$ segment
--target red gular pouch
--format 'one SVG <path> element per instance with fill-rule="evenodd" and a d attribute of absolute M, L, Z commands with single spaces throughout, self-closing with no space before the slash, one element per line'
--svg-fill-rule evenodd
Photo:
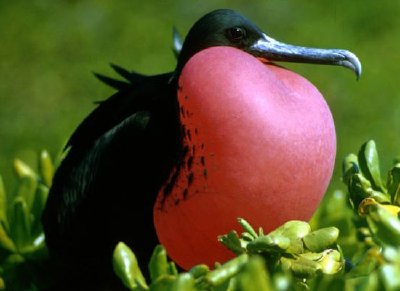
<path fill-rule="evenodd" d="M 160 190 L 154 209 L 154 221 L 159 241 L 165 246 L 170 258 L 186 270 L 196 264 L 205 263 L 212 267 L 216 261 L 223 262 L 235 256 L 217 241 L 218 236 L 238 228 L 237 217 L 243 217 L 255 227 L 262 227 L 266 233 L 276 228 L 289 220 L 309 220 L 317 208 L 326 190 L 333 171 L 336 149 L 336 140 L 334 124 L 330 110 L 322 95 L 308 80 L 293 72 L 272 63 L 265 63 L 247 53 L 233 47 L 212 47 L 195 54 L 186 64 L 180 76 L 178 98 L 180 109 L 180 118 L 183 125 L 185 154 L 183 161 L 171 174 L 174 179 L 170 193 L 164 196 L 164 189 Z"/>

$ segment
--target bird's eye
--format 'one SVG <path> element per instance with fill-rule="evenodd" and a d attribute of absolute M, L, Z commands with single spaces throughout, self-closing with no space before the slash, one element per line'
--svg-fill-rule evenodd
<path fill-rule="evenodd" d="M 234 27 L 229 29 L 228 30 L 228 36 L 230 40 L 231 41 L 237 43 L 244 39 L 246 36 L 246 31 L 244 28 L 238 27 Z"/>

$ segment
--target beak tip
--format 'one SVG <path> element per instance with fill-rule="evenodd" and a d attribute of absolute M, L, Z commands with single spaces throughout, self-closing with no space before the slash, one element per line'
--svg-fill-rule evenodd
<path fill-rule="evenodd" d="M 353 64 L 353 69 L 356 75 L 356 79 L 359 80 L 361 76 L 362 72 L 362 67 L 361 63 L 355 55 L 355 58 Z"/>
<path fill-rule="evenodd" d="M 349 51 L 345 50 L 344 50 L 340 53 L 342 54 L 344 58 L 339 64 L 352 70 L 353 70 L 356 75 L 356 79 L 359 80 L 362 73 L 362 65 L 357 56 L 353 53 Z"/>

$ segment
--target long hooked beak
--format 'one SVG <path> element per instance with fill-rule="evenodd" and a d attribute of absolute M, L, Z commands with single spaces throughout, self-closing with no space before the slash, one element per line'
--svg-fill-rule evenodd
<path fill-rule="evenodd" d="M 347 50 L 337 49 L 324 49 L 304 47 L 291 45 L 280 42 L 263 34 L 263 37 L 261 38 L 248 48 L 248 52 L 257 57 L 265 58 L 268 60 L 273 61 L 292 62 L 305 63 L 324 64 L 342 66 L 350 69 L 354 71 L 358 80 L 362 71 L 362 67 L 360 62 L 356 55 Z"/>

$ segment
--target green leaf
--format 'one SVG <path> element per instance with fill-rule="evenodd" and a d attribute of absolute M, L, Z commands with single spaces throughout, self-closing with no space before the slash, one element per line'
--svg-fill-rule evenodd
<path fill-rule="evenodd" d="M 379 276 L 385 288 L 385 290 L 400 290 L 400 265 L 398 264 L 384 264 L 379 270 Z"/>
<path fill-rule="evenodd" d="M 289 239 L 290 243 L 289 247 L 284 252 L 293 254 L 302 253 L 304 249 L 302 238 L 311 232 L 311 227 L 307 222 L 294 220 L 293 221 L 289 221 L 271 233 L 278 233 L 283 236 Z"/>
<path fill-rule="evenodd" d="M 14 266 L 19 265 L 27 261 L 26 260 L 23 256 L 22 256 L 19 254 L 12 254 L 8 256 L 3 263 L 3 265 L 6 269 L 7 268 Z"/>
<path fill-rule="evenodd" d="M 364 175 L 371 183 L 374 189 L 382 192 L 386 191 L 381 179 L 380 171 L 379 166 L 379 159 L 375 143 L 372 139 L 361 146 L 358 156 L 359 165 L 361 170 Z"/>
<path fill-rule="evenodd" d="M 153 252 L 153 253 L 150 259 L 149 265 L 150 277 L 152 281 L 154 281 L 158 278 L 165 275 L 173 275 L 175 274 L 171 274 L 170 266 L 167 258 L 167 254 L 165 249 L 162 245 L 157 245 Z"/>
<path fill-rule="evenodd" d="M 349 178 L 348 188 L 350 199 L 352 205 L 356 210 L 363 199 L 370 197 L 369 192 L 368 194 L 368 189 L 372 189 L 371 186 L 370 182 L 366 179 L 360 174 L 354 174 Z"/>
<path fill-rule="evenodd" d="M 167 275 L 169 276 L 164 276 L 160 277 L 150 285 L 150 290 L 153 291 L 170 291 L 176 279 L 176 276 L 175 276 Z"/>
<path fill-rule="evenodd" d="M 390 198 L 387 194 L 377 191 L 373 190 L 370 181 L 366 179 L 363 175 L 359 174 L 355 174 L 350 178 L 349 189 L 350 198 L 354 208 L 357 209 L 362 200 L 366 198 L 372 198 L 381 203 L 390 203 Z"/>
<path fill-rule="evenodd" d="M 381 248 L 377 246 L 369 248 L 366 253 L 364 253 L 360 260 L 348 274 L 347 276 L 350 278 L 354 277 L 360 277 L 367 276 L 373 272 L 377 267 L 380 263 L 382 261 Z"/>
<path fill-rule="evenodd" d="M 17 197 L 14 201 L 12 207 L 13 211 L 12 214 L 12 218 L 10 226 L 11 235 L 15 244 L 18 249 L 22 249 L 31 243 L 31 231 L 30 214 L 27 203 L 23 197 Z"/>
<path fill-rule="evenodd" d="M 293 278 L 293 273 L 288 270 L 289 269 L 284 270 L 280 269 L 281 270 L 276 270 L 275 272 L 270 274 L 272 283 L 274 288 L 268 289 L 271 290 L 282 291 L 291 290 L 291 286 L 294 290 L 301 290 L 299 289 L 294 289 L 293 286 L 294 276 Z"/>
<path fill-rule="evenodd" d="M 372 204 L 366 208 L 366 217 L 368 225 L 373 235 L 374 239 L 381 243 L 396 246 L 400 246 L 400 221 L 398 217 L 387 210 L 382 206 L 378 204 Z"/>
<path fill-rule="evenodd" d="M 346 280 L 346 285 L 351 287 L 352 288 L 347 288 L 344 290 L 352 290 L 359 291 L 357 290 L 364 291 L 377 291 L 382 290 L 379 285 L 379 281 L 378 277 L 377 272 L 371 272 L 371 273 L 364 276 L 356 277 Z"/>
<path fill-rule="evenodd" d="M 122 281 L 125 286 L 131 290 L 148 290 L 148 287 L 141 271 L 138 265 L 136 257 L 129 247 L 120 241 L 116 247 L 113 254 L 113 267 L 116 274 Z"/>
<path fill-rule="evenodd" d="M 32 235 L 36 236 L 43 232 L 41 220 L 41 216 L 47 200 L 49 190 L 46 186 L 42 184 L 38 184 L 36 190 L 34 202 L 32 207 L 31 214 L 33 216 L 32 231 Z"/>
<path fill-rule="evenodd" d="M 310 278 L 315 276 L 319 270 L 319 264 L 313 260 L 307 259 L 309 258 L 298 257 L 298 259 L 294 260 L 289 260 L 283 259 L 282 262 L 285 262 L 286 267 L 286 269 L 288 265 L 296 277 L 303 278 Z"/>
<path fill-rule="evenodd" d="M 243 270 L 238 275 L 236 279 L 238 288 L 238 290 L 254 291 L 267 290 L 273 290 L 270 278 L 265 267 L 265 264 L 262 258 L 256 256 L 251 258 L 248 263 L 244 265 Z"/>
<path fill-rule="evenodd" d="M 0 223 L 0 247 L 3 249 L 8 251 L 12 253 L 16 252 L 16 247 L 13 241 L 9 236 L 4 227 L 2 223 Z"/>
<path fill-rule="evenodd" d="M 281 235 L 285 236 L 291 240 L 296 240 L 304 237 L 310 233 L 311 232 L 311 228 L 309 224 L 307 222 L 295 220 L 293 220 L 287 222 L 276 230 L 276 231 L 280 231 Z"/>
<path fill-rule="evenodd" d="M 173 283 L 171 287 L 170 291 L 195 291 L 195 281 L 191 274 L 189 273 L 181 273 Z"/>
<path fill-rule="evenodd" d="M 220 285 L 228 280 L 235 275 L 241 270 L 243 266 L 248 260 L 248 256 L 247 254 L 243 254 L 229 261 L 218 268 L 210 272 L 206 275 L 204 276 L 203 280 L 206 284 L 206 285 L 215 287 L 216 286 Z"/>
<path fill-rule="evenodd" d="M 3 181 L 1 174 L 0 177 L 0 223 L 4 223 L 7 227 L 8 226 L 7 211 L 7 197 Z"/>
<path fill-rule="evenodd" d="M 323 254 L 321 258 L 318 262 L 321 269 L 324 274 L 331 274 L 329 275 L 335 274 L 339 272 L 343 269 L 344 265 L 344 260 L 340 253 L 336 250 L 331 249 L 323 252 Z"/>
<path fill-rule="evenodd" d="M 50 187 L 52 183 L 52 180 L 54 172 L 54 168 L 53 163 L 49 154 L 47 151 L 43 150 L 40 154 L 39 163 L 39 171 L 42 179 L 44 183 L 47 187 Z"/>
<path fill-rule="evenodd" d="M 25 175 L 27 176 L 22 176 L 19 180 L 19 181 L 15 195 L 16 199 L 21 198 L 26 202 L 29 212 L 32 208 L 34 202 L 37 185 L 37 180 L 35 176 L 29 175 Z"/>
<path fill-rule="evenodd" d="M 37 179 L 37 174 L 31 169 L 32 168 L 22 161 L 18 159 L 15 159 L 14 162 L 14 168 L 15 172 L 19 178 L 26 177 L 24 176 L 29 176 L 33 178 Z"/>
<path fill-rule="evenodd" d="M 313 231 L 307 235 L 303 238 L 304 243 L 307 248 L 308 249 L 313 252 L 320 252 L 330 247 L 335 244 L 339 236 L 339 231 L 340 230 L 335 227 L 326 227 L 328 228 L 324 228 Z"/>
<path fill-rule="evenodd" d="M 254 239 L 258 237 L 258 235 L 254 229 L 246 220 L 242 218 L 238 218 L 238 222 L 244 230 L 246 232 Z"/>
<path fill-rule="evenodd" d="M 392 203 L 396 205 L 400 206 L 400 164 L 396 164 L 389 172 L 388 174 L 388 178 L 387 182 L 388 192 L 391 196 Z"/>
<path fill-rule="evenodd" d="M 189 273 L 196 279 L 205 275 L 209 272 L 209 268 L 208 266 L 204 264 L 200 264 L 195 266 L 189 270 Z"/>
<path fill-rule="evenodd" d="M 44 233 L 41 233 L 39 236 L 31 238 L 31 243 L 28 245 L 24 247 L 19 250 L 20 254 L 24 256 L 24 257 L 33 261 L 38 260 L 40 260 L 44 258 L 48 258 L 48 252 L 46 246 L 45 240 Z"/>
<path fill-rule="evenodd" d="M 237 255 L 244 253 L 245 253 L 246 249 L 242 247 L 242 244 L 238 236 L 237 232 L 233 230 L 234 231 L 232 231 L 225 235 L 221 236 L 218 237 L 218 241 L 220 242 Z"/>
<path fill-rule="evenodd" d="M 358 161 L 358 157 L 354 154 L 351 153 L 345 157 L 342 166 L 342 172 L 343 182 L 346 184 L 348 184 L 352 175 L 358 173 L 359 169 Z"/>
<path fill-rule="evenodd" d="M 290 245 L 290 239 L 281 235 L 277 233 L 278 234 L 269 234 L 264 236 L 260 236 L 251 242 L 248 243 L 247 247 L 248 251 L 253 253 L 268 252 L 282 252 L 286 250 Z"/>

